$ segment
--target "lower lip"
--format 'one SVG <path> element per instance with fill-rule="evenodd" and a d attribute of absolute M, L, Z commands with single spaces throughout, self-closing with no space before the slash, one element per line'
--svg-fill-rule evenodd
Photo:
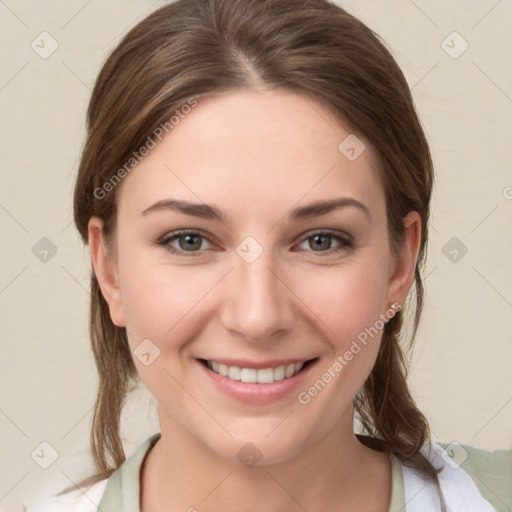
<path fill-rule="evenodd" d="M 266 384 L 256 383 L 245 383 L 241 381 L 234 380 L 216 373 L 209 369 L 202 362 L 196 361 L 210 380 L 218 389 L 227 395 L 239 401 L 250 404 L 265 404 L 275 402 L 290 395 L 293 391 L 297 389 L 307 376 L 319 360 L 315 360 L 308 364 L 308 366 L 292 377 Z"/>

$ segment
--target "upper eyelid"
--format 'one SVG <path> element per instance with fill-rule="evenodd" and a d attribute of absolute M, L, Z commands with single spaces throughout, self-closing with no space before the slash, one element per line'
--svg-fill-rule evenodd
<path fill-rule="evenodd" d="M 326 228 L 324 229 L 316 229 L 308 231 L 302 235 L 301 234 L 302 238 L 308 238 L 315 235 L 316 234 L 328 234 L 338 236 L 343 238 L 344 237 L 348 239 L 352 239 L 352 236 L 348 233 L 342 230 L 338 230 Z"/>
<path fill-rule="evenodd" d="M 172 239 L 176 239 L 181 236 L 194 235 L 198 235 L 203 238 L 207 240 L 211 243 L 215 243 L 211 238 L 200 230 L 184 229 L 182 230 L 177 230 L 168 232 L 159 238 L 156 242 L 164 242 Z"/>

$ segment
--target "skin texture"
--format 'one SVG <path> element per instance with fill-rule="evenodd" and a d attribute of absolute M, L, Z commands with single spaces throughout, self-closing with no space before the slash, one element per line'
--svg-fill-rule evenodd
<path fill-rule="evenodd" d="M 298 403 L 297 392 L 306 390 L 345 352 L 364 329 L 374 325 L 393 303 L 402 304 L 410 288 L 418 252 L 420 229 L 419 215 L 412 211 L 405 220 L 406 238 L 399 255 L 394 255 L 389 245 L 384 193 L 376 171 L 376 157 L 369 143 L 359 135 L 367 147 L 355 161 L 349 161 L 337 147 L 352 132 L 322 104 L 289 91 L 239 91 L 200 98 L 197 105 L 149 154 L 123 182 L 118 193 L 118 221 L 114 246 L 108 254 L 101 233 L 101 220 L 93 217 L 89 224 L 91 258 L 115 325 L 126 326 L 132 352 L 146 338 L 159 348 L 161 354 L 147 367 L 134 357 L 139 375 L 157 402 L 162 437 L 147 456 L 141 476 L 141 511 L 148 512 L 190 509 L 248 512 L 255 509 L 278 511 L 357 510 L 388 511 L 392 475 L 388 456 L 365 447 L 353 435 L 353 398 L 369 374 L 377 356 L 381 331 L 306 405 Z M 240 402 L 213 387 L 196 358 L 214 359 L 232 357 L 258 361 L 283 358 L 319 359 L 301 388 L 273 403 L 255 405 Z M 169 198 L 213 205 L 225 212 L 225 221 L 202 219 L 163 209 L 141 215 L 150 205 Z M 318 200 L 352 197 L 367 206 L 371 219 L 355 206 L 344 207 L 314 218 L 289 220 L 289 210 Z M 185 252 L 178 239 L 167 243 L 183 254 L 174 254 L 154 243 L 180 228 L 199 232 L 197 256 Z M 238 255 L 236 248 L 250 235 L 264 251 L 251 264 Z M 353 247 L 346 247 L 334 237 L 318 250 L 311 236 L 330 230 L 352 237 Z M 248 441 L 257 447 L 262 457 L 254 467 L 242 465 L 236 454 Z M 330 248 L 341 249 L 325 255 Z"/>

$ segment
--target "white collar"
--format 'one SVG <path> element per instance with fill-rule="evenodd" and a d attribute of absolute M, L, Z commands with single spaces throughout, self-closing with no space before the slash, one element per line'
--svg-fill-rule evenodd
<path fill-rule="evenodd" d="M 443 468 L 438 475 L 440 487 L 447 507 L 448 512 L 497 512 L 495 508 L 481 495 L 472 478 L 456 463 L 457 457 L 457 450 L 464 450 L 458 443 L 453 443 L 448 447 L 452 457 L 436 443 L 425 443 L 421 451 L 436 468 Z M 401 464 L 403 474 L 406 510 L 408 512 L 433 512 L 442 511 L 435 483 L 429 480 L 425 480 L 417 470 Z"/>

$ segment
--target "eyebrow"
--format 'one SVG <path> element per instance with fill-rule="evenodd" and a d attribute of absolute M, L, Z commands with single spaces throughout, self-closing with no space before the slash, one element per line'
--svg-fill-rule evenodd
<path fill-rule="evenodd" d="M 339 208 L 355 207 L 364 213 L 370 223 L 372 222 L 372 217 L 368 208 L 363 203 L 353 198 L 344 197 L 330 200 L 321 200 L 314 202 L 302 207 L 296 208 L 291 211 L 289 216 L 291 220 L 304 219 L 324 215 Z"/>
<path fill-rule="evenodd" d="M 370 223 L 372 222 L 372 217 L 370 211 L 364 204 L 353 198 L 347 197 L 343 197 L 330 200 L 319 200 L 304 206 L 299 207 L 292 209 L 288 215 L 290 220 L 306 219 L 324 215 L 339 208 L 355 207 L 364 213 Z M 203 203 L 194 203 L 182 200 L 170 199 L 165 199 L 158 202 L 145 209 L 142 213 L 143 216 L 156 211 L 168 210 L 180 212 L 184 214 L 209 220 L 218 220 L 222 222 L 226 221 L 226 215 L 219 209 L 213 206 Z"/>

